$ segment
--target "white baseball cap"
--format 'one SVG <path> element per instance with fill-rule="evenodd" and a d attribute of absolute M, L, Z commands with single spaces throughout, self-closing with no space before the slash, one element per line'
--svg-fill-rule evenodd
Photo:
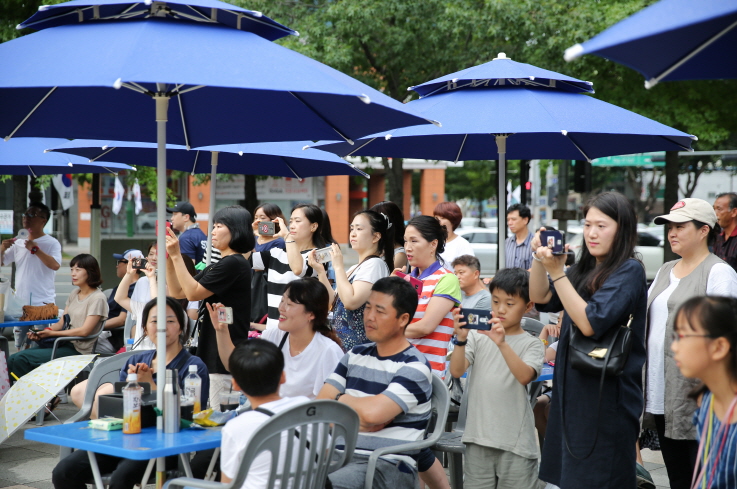
<path fill-rule="evenodd" d="M 136 249 L 130 249 L 125 251 L 121 254 L 113 254 L 113 257 L 118 260 L 130 260 L 134 258 L 143 258 L 144 256 L 140 250 Z"/>
<path fill-rule="evenodd" d="M 658 216 L 654 220 L 655 224 L 666 224 L 667 222 L 682 223 L 693 221 L 698 221 L 706 224 L 713 228 L 717 222 L 717 217 L 712 205 L 702 199 L 692 198 L 686 198 L 677 202 L 670 210 L 670 214 Z"/>

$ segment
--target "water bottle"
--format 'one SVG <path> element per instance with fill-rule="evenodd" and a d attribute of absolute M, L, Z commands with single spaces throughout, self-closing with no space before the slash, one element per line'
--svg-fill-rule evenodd
<path fill-rule="evenodd" d="M 177 433 L 180 429 L 180 389 L 178 383 L 178 373 L 177 369 L 167 369 L 165 385 L 163 394 L 164 402 L 163 418 L 164 424 L 164 433 Z"/>
<path fill-rule="evenodd" d="M 184 385 L 185 394 L 184 397 L 192 399 L 194 408 L 192 413 L 196 414 L 201 411 L 201 393 L 202 381 L 197 372 L 197 365 L 189 365 L 189 375 L 185 378 Z"/>
<path fill-rule="evenodd" d="M 134 339 L 132 338 L 130 338 L 126 340 L 125 351 L 127 352 L 132 350 L 134 345 Z"/>
<path fill-rule="evenodd" d="M 128 383 L 123 390 L 123 431 L 124 434 L 137 434 L 141 432 L 141 405 L 142 387 L 137 383 L 137 373 L 129 373 L 126 379 Z"/>

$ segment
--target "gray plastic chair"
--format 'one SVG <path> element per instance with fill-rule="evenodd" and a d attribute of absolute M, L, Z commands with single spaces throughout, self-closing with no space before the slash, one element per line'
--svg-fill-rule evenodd
<path fill-rule="evenodd" d="M 524 317 L 521 323 L 522 329 L 536 337 L 540 337 L 539 336 L 542 330 L 545 325 L 541 322 L 532 318 Z"/>
<path fill-rule="evenodd" d="M 365 489 L 372 489 L 375 470 L 378 459 L 382 456 L 389 454 L 395 454 L 411 452 L 415 452 L 423 448 L 432 447 L 439 441 L 444 431 L 449 410 L 450 396 L 448 389 L 444 381 L 434 374 L 432 374 L 432 390 L 431 407 L 436 413 L 436 417 L 435 424 L 425 438 L 419 441 L 388 446 L 373 450 L 369 458 L 366 472 Z"/>
<path fill-rule="evenodd" d="M 123 332 L 124 345 L 128 339 L 131 338 L 131 334 L 132 328 L 136 322 L 133 318 L 133 314 L 129 311 L 127 314 L 126 319 L 124 325 L 124 334 Z"/>
<path fill-rule="evenodd" d="M 276 414 L 255 431 L 245 450 L 237 473 L 231 482 L 227 484 L 184 477 L 170 480 L 164 488 L 185 487 L 212 489 L 224 489 L 239 488 L 243 485 L 252 464 L 258 455 L 266 451 L 271 452 L 271 470 L 266 487 L 273 488 L 278 479 L 281 488 L 304 489 L 320 489 L 324 488 L 328 473 L 343 467 L 352 458 L 358 434 L 359 418 L 356 412 L 351 408 L 335 401 L 321 400 L 302 404 Z M 279 466 L 287 468 L 292 466 L 295 447 L 298 455 L 296 463 L 297 470 L 293 472 L 285 470 L 282 474 L 276 472 Z M 280 457 L 282 442 L 286 442 L 283 463 Z M 335 450 L 338 443 L 344 445 L 344 450 Z M 297 436 L 297 429 L 302 436 Z M 281 437 L 285 431 L 287 436 Z"/>
<path fill-rule="evenodd" d="M 433 451 L 448 453 L 448 467 L 450 475 L 450 484 L 452 489 L 463 489 L 463 456 L 465 453 L 465 444 L 461 441 L 465 428 L 468 410 L 469 384 L 472 368 L 472 365 L 467 371 L 466 382 L 464 388 L 458 415 L 458 420 L 455 427 L 452 431 L 442 433 L 440 438 L 436 444 L 432 447 Z"/>

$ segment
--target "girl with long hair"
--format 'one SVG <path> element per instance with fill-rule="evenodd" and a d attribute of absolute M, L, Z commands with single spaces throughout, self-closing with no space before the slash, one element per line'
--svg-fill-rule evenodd
<path fill-rule="evenodd" d="M 541 245 L 539 231 L 532 240 L 533 260 L 530 276 L 530 297 L 541 311 L 565 311 L 558 344 L 553 385 L 553 393 L 540 470 L 540 479 L 564 489 L 583 487 L 614 488 L 636 487 L 635 443 L 639 432 L 639 419 L 643 408 L 642 385 L 642 367 L 645 360 L 644 337 L 647 293 L 644 267 L 634 254 L 637 237 L 637 220 L 633 205 L 622 195 L 615 192 L 606 192 L 592 198 L 584 207 L 585 222 L 583 231 L 585 243 L 577 263 L 566 273 L 564 268 L 567 255 L 553 255 L 551 249 Z M 577 328 L 584 336 L 600 338 L 611 330 L 627 324 L 630 317 L 633 338 L 631 351 L 620 376 L 606 378 L 600 391 L 600 376 L 577 370 L 569 366 L 568 355 L 572 328 Z"/>
<path fill-rule="evenodd" d="M 318 278 L 324 284 L 332 304 L 334 302 L 332 324 L 347 352 L 355 346 L 368 342 L 363 325 L 363 314 L 364 306 L 371 292 L 372 285 L 379 279 L 390 275 L 393 265 L 393 235 L 389 227 L 389 220 L 380 214 L 370 210 L 364 210 L 356 213 L 350 226 L 349 242 L 351 246 L 358 254 L 359 263 L 345 271 L 343 254 L 338 244 L 332 244 L 331 249 L 332 265 L 335 270 L 336 292 L 332 289 L 325 270 L 315 259 L 314 252 L 310 254 L 309 263 L 312 268 L 318 271 Z"/>

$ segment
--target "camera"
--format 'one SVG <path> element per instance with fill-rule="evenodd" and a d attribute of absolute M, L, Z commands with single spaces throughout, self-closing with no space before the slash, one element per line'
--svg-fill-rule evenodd
<path fill-rule="evenodd" d="M 146 268 L 149 261 L 145 258 L 132 258 L 131 262 L 133 270 L 142 270 Z"/>
<path fill-rule="evenodd" d="M 323 264 L 328 262 L 332 260 L 331 251 L 331 247 L 329 246 L 324 248 L 315 250 L 315 257 L 317 262 Z"/>
<path fill-rule="evenodd" d="M 218 308 L 218 322 L 228 324 L 233 324 L 233 311 L 231 307 L 222 306 Z"/>
<path fill-rule="evenodd" d="M 275 236 L 275 223 L 270 221 L 260 221 L 258 224 L 258 233 L 263 236 Z"/>
<path fill-rule="evenodd" d="M 547 247 L 551 249 L 553 255 L 559 255 L 566 254 L 565 247 L 565 240 L 561 232 L 554 230 L 546 230 L 540 232 L 541 245 Z"/>

